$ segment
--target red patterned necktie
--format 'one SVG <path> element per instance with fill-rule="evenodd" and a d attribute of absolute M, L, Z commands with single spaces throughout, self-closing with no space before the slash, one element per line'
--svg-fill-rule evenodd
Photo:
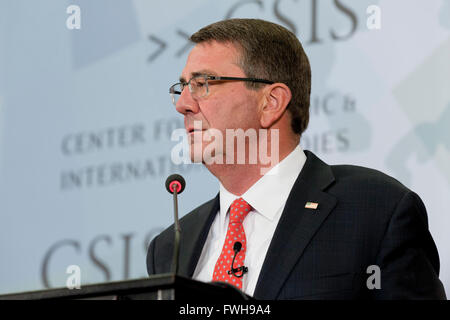
<path fill-rule="evenodd" d="M 244 265 L 245 256 L 247 244 L 245 233 L 242 223 L 244 219 L 251 210 L 251 206 L 246 201 L 241 198 L 237 199 L 231 204 L 229 214 L 229 223 L 224 245 L 220 255 L 215 266 L 213 276 L 213 281 L 219 281 L 226 282 L 235 286 L 240 289 L 242 289 L 242 277 L 237 277 L 233 274 L 229 274 L 228 271 L 231 270 L 233 258 L 235 253 L 233 249 L 235 243 L 239 241 L 242 245 L 241 250 L 237 254 L 234 261 L 233 268 L 238 268 Z M 243 275 L 243 270 L 235 273 L 240 276 Z"/>

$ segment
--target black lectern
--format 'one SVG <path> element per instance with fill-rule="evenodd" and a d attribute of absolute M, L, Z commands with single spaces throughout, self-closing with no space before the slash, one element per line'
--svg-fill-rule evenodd
<path fill-rule="evenodd" d="M 90 299 L 113 300 L 171 300 L 212 302 L 229 301 L 239 301 L 250 300 L 251 298 L 233 286 L 223 283 L 204 283 L 184 277 L 172 274 L 161 274 L 141 279 L 86 285 L 78 289 L 61 288 L 38 291 L 0 295 L 0 300 L 34 300 L 57 299 Z"/>

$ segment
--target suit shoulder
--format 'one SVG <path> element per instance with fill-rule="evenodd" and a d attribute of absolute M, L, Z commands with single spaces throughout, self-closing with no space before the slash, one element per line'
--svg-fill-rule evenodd
<path fill-rule="evenodd" d="M 348 187 L 352 189 L 358 188 L 383 191 L 383 192 L 401 195 L 411 191 L 398 180 L 382 172 L 375 169 L 353 165 L 332 165 L 331 168 L 336 180 L 335 185 L 342 187 Z"/>
<path fill-rule="evenodd" d="M 198 223 L 199 216 L 201 216 L 209 214 L 217 198 L 212 198 L 214 199 L 209 200 L 195 208 L 181 218 L 180 219 L 180 226 L 182 230 L 189 230 L 191 226 L 192 226 Z M 171 239 L 173 236 L 174 224 L 171 224 L 170 226 L 160 233 L 159 238 L 163 239 L 167 238 Z"/>
<path fill-rule="evenodd" d="M 357 215 L 361 230 L 365 230 L 369 233 L 374 230 L 373 237 L 378 239 L 378 235 L 383 234 L 395 215 L 402 214 L 411 218 L 418 215 L 426 224 L 427 218 L 425 206 L 419 196 L 394 178 L 377 170 L 358 166 L 348 165 L 330 166 L 336 180 L 328 187 L 327 192 L 336 198 L 338 202 L 335 212 L 341 212 L 348 220 L 351 215 Z"/>
<path fill-rule="evenodd" d="M 187 224 L 194 222 L 196 223 L 198 219 L 198 215 L 204 214 L 208 214 L 213 207 L 217 199 L 213 198 L 200 205 L 188 213 L 180 219 L 180 223 Z"/>

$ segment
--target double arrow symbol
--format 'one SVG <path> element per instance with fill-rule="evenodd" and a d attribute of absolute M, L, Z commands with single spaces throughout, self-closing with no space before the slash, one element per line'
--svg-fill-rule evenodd
<path fill-rule="evenodd" d="M 150 34 L 148 37 L 149 41 L 150 41 L 157 44 L 158 48 L 148 57 L 148 62 L 150 63 L 154 61 L 167 47 L 168 46 L 166 42 L 159 38 L 154 35 Z M 185 39 L 187 42 L 182 48 L 177 51 L 175 55 L 177 58 L 183 55 L 188 49 L 194 45 L 189 41 L 189 35 L 184 32 L 181 30 L 177 30 L 177 34 Z"/>
<path fill-rule="evenodd" d="M 149 56 L 148 61 L 150 63 L 166 49 L 167 45 L 165 42 L 155 36 L 151 35 L 148 36 L 149 40 L 155 42 L 158 46 L 159 44 L 159 48 Z"/>

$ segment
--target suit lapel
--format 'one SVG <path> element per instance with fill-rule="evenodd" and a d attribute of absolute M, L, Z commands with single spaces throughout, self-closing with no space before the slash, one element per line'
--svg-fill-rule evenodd
<path fill-rule="evenodd" d="M 335 206 L 337 201 L 334 197 L 322 191 L 334 181 L 334 177 L 329 166 L 323 162 L 310 152 L 306 150 L 307 160 L 290 193 L 281 217 L 276 229 L 261 270 L 255 290 L 254 297 L 258 299 L 275 299 L 295 265 L 301 257 L 304 250 L 331 211 Z M 306 202 L 314 202 L 319 204 L 316 210 L 305 208 Z"/>
<path fill-rule="evenodd" d="M 188 277 L 192 277 L 193 274 L 207 237 L 210 228 L 219 209 L 220 204 L 219 199 L 219 193 L 215 198 L 198 208 L 191 219 L 182 225 L 180 246 L 179 269 L 179 274 Z M 189 230 L 189 233 L 183 232 L 185 230 Z"/>

